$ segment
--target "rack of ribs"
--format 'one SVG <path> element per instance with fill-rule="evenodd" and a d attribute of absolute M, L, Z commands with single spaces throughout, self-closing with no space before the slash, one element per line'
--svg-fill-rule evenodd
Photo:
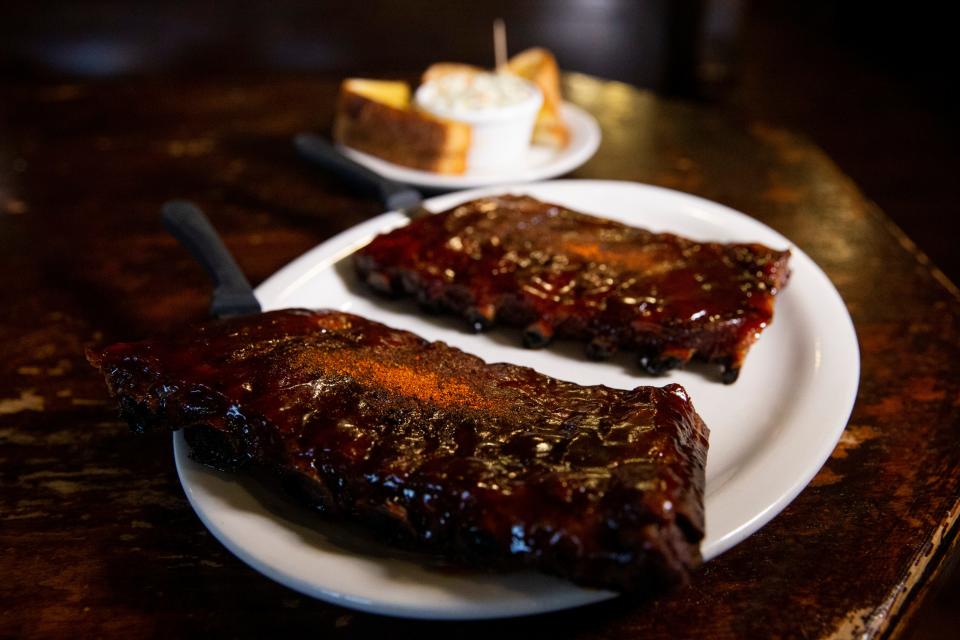
<path fill-rule="evenodd" d="M 679 385 L 618 390 L 601 386 L 580 386 L 510 364 L 490 364 L 454 348 L 350 314 L 333 311 L 285 310 L 203 324 L 170 336 L 87 351 L 90 362 L 102 371 L 125 419 L 135 432 L 184 429 L 195 459 L 222 469 L 273 473 L 303 501 L 325 513 L 362 522 L 394 543 L 442 555 L 451 561 L 474 567 L 532 568 L 590 586 L 643 593 L 682 583 L 700 562 L 699 542 L 703 534 L 703 487 L 708 431 Z"/>
<path fill-rule="evenodd" d="M 498 323 L 523 328 L 526 347 L 543 347 L 556 337 L 584 341 L 588 357 L 603 360 L 619 350 L 636 352 L 640 367 L 655 375 L 683 365 L 692 359 L 720 364 L 724 383 L 735 382 L 749 348 L 772 319 L 774 298 L 787 282 L 789 251 L 778 251 L 759 244 L 727 244 L 698 242 L 668 233 L 656 233 L 581 213 L 524 196 L 504 195 L 470 201 L 444 212 L 414 220 L 410 224 L 379 236 L 355 254 L 355 266 L 361 278 L 379 293 L 414 296 L 426 311 L 459 314 L 478 332 Z"/>

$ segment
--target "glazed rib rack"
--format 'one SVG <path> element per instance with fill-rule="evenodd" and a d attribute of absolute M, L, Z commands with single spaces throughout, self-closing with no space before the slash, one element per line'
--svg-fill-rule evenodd
<path fill-rule="evenodd" d="M 689 571 L 700 563 L 699 542 L 703 535 L 703 484 L 708 432 L 683 389 L 676 385 L 621 390 L 563 382 L 513 364 L 490 364 L 454 348 L 350 314 L 333 311 L 286 310 L 207 323 L 149 341 L 117 344 L 87 355 L 99 369 L 134 432 L 184 429 L 196 459 L 222 469 L 267 471 L 284 481 L 305 503 L 333 516 L 358 520 L 399 544 L 439 553 L 466 565 L 505 568 L 533 568 L 592 586 L 629 591 L 656 589 L 686 581 Z"/>
<path fill-rule="evenodd" d="M 523 339 L 527 347 L 543 347 L 556 337 L 582 341 L 590 358 L 605 359 L 620 349 L 636 353 L 639 365 L 649 373 L 659 374 L 694 360 L 720 364 L 724 383 L 737 379 L 749 348 L 772 319 L 775 297 L 787 282 L 789 253 L 757 244 L 727 244 L 695 241 L 668 233 L 655 233 L 523 196 L 505 195 L 473 200 L 441 213 L 413 220 L 410 224 L 379 236 L 355 255 L 355 266 L 362 279 L 380 293 L 415 297 L 426 311 L 461 315 L 472 329 L 481 331 L 498 324 L 524 328 Z"/>

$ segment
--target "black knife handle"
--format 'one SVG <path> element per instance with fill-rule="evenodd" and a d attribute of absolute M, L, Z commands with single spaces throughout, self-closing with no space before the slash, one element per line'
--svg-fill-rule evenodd
<path fill-rule="evenodd" d="M 206 216 L 198 207 L 188 201 L 174 200 L 163 205 L 161 218 L 165 229 L 182 244 L 205 269 L 213 281 L 215 287 L 211 299 L 210 314 L 216 317 L 227 317 L 259 313 L 262 309 L 247 279 Z"/>
<path fill-rule="evenodd" d="M 352 188 L 362 193 L 376 196 L 387 210 L 399 210 L 414 207 L 421 203 L 423 197 L 416 189 L 382 176 L 347 157 L 322 137 L 309 133 L 299 133 L 294 138 L 294 145 L 301 156 L 344 181 Z"/>

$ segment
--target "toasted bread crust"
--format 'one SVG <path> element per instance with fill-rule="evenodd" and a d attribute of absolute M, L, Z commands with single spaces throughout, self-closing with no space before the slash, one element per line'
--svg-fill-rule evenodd
<path fill-rule="evenodd" d="M 456 73 L 476 74 L 486 72 L 485 69 L 471 65 L 461 63 L 443 62 L 433 64 L 425 70 L 421 77 L 421 82 L 426 83 L 440 77 Z"/>
<path fill-rule="evenodd" d="M 554 56 L 548 50 L 541 48 L 530 48 L 514 56 L 508 61 L 507 66 L 510 72 L 534 83 L 543 92 L 544 100 L 534 129 L 533 138 L 534 143 L 562 148 L 569 143 L 570 134 L 561 114 L 562 97 L 560 87 L 559 67 Z"/>
<path fill-rule="evenodd" d="M 437 118 L 415 110 L 397 108 L 351 91 L 347 81 L 341 88 L 333 128 L 333 138 L 337 142 L 400 165 L 422 170 L 448 174 L 461 174 L 465 171 L 471 133 L 468 125 Z"/>

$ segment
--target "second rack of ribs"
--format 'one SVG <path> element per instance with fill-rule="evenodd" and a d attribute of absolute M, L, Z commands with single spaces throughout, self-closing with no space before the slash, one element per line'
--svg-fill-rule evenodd
<path fill-rule="evenodd" d="M 775 250 L 759 244 L 730 244 L 698 242 L 668 233 L 656 233 L 574 211 L 525 196 L 505 195 L 474 200 L 379 236 L 355 255 L 355 264 L 361 278 L 380 293 L 415 296 L 426 311 L 460 314 L 478 332 L 497 324 L 524 327 L 524 344 L 533 348 L 544 346 L 556 337 L 584 341 L 588 356 L 603 360 L 619 350 L 636 352 L 641 368 L 656 375 L 696 360 L 720 364 L 724 382 L 735 382 L 749 347 L 773 318 L 774 297 L 787 282 L 789 251 Z"/>
<path fill-rule="evenodd" d="M 703 533 L 703 484 L 708 432 L 681 386 L 641 387 L 629 391 L 564 382 L 515 365 L 489 363 L 450 347 L 346 313 L 289 310 L 207 323 L 164 338 L 116 345 L 88 355 L 101 370 L 133 430 L 184 429 L 196 457 L 217 467 L 265 469 L 284 478 L 309 505 L 375 526 L 396 541 L 444 554 L 450 560 L 488 567 L 532 567 L 588 585 L 630 591 L 653 589 L 683 581 L 700 560 L 699 543 Z"/>

